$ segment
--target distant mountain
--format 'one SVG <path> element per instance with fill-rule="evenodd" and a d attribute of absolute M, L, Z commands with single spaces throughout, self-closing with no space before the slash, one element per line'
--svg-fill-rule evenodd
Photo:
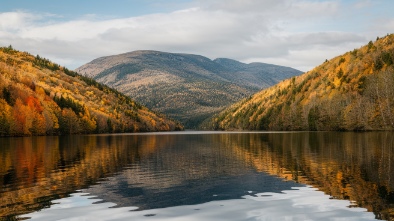
<path fill-rule="evenodd" d="M 272 85 L 284 79 L 301 74 L 301 72 L 291 68 L 274 65 L 259 63 L 245 64 L 234 60 L 222 58 L 213 61 L 203 56 L 187 54 L 179 54 L 154 51 L 136 51 L 128 53 L 99 58 L 76 69 L 77 72 L 85 76 L 91 77 L 100 82 L 116 89 L 135 99 L 153 110 L 164 113 L 172 118 L 180 121 L 188 128 L 196 128 L 205 119 L 220 111 L 227 106 L 262 89 Z"/>
<path fill-rule="evenodd" d="M 256 94 L 233 105 L 205 123 L 206 128 L 228 130 L 311 130 L 394 130 L 394 34 L 369 42 L 364 46 L 327 61 L 314 69 L 298 77 L 293 77 L 267 89 L 261 91 Z"/>
<path fill-rule="evenodd" d="M 302 72 L 292 68 L 275 65 L 256 62 L 248 64 L 243 63 L 231 59 L 223 58 L 218 58 L 213 61 L 223 66 L 226 70 L 226 74 L 231 81 L 243 86 L 254 88 L 260 90 L 271 86 L 281 81 L 301 74 Z"/>
<path fill-rule="evenodd" d="M 181 125 L 161 115 L 154 113 L 130 98 L 111 88 L 67 69 L 38 56 L 35 57 L 25 52 L 16 51 L 11 47 L 2 47 L 0 51 L 0 136 L 15 136 L 63 134 L 98 133 L 123 132 L 176 130 L 183 129 Z"/>

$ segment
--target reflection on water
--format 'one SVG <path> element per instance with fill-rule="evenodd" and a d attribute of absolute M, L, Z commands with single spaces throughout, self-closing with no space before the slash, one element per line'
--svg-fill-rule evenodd
<path fill-rule="evenodd" d="M 363 207 L 374 212 L 377 219 L 394 220 L 394 133 L 387 132 L 354 133 L 346 132 L 303 132 L 299 133 L 253 134 L 233 136 L 226 141 L 228 146 L 235 147 L 245 160 L 254 164 L 256 169 L 280 176 L 286 179 L 312 185 L 337 199 L 346 199 L 354 202 L 354 206 Z"/>
<path fill-rule="evenodd" d="M 140 150 L 151 150 L 146 154 L 141 154 L 138 162 L 131 164 L 120 172 L 85 190 L 85 192 L 93 194 L 106 201 L 115 203 L 119 206 L 137 206 L 140 210 L 196 204 L 217 200 L 233 199 L 240 198 L 250 191 L 257 192 L 279 192 L 298 185 L 294 182 L 286 182 L 265 172 L 257 171 L 252 164 L 244 160 L 240 154 L 236 152 L 234 148 L 221 141 L 223 135 L 213 134 L 198 135 L 194 134 L 163 136 L 162 135 L 137 137 L 147 142 L 139 144 Z M 151 145 L 151 140 L 156 141 Z"/>
<path fill-rule="evenodd" d="M 56 203 L 51 208 L 29 214 L 24 215 L 24 217 L 30 217 L 32 221 L 75 220 L 125 221 L 134 220 L 142 221 L 147 220 L 173 221 L 176 220 L 183 221 L 188 220 L 221 221 L 239 221 L 244 220 L 250 221 L 254 220 L 275 221 L 281 220 L 302 221 L 308 220 L 327 221 L 339 220 L 354 221 L 370 221 L 374 220 L 374 214 L 366 211 L 364 208 L 353 208 L 349 207 L 349 201 L 332 199 L 327 195 L 322 192 L 310 187 L 298 187 L 278 193 L 264 192 L 266 193 L 257 193 L 253 196 L 247 195 L 240 199 L 213 201 L 201 204 L 187 205 L 172 207 L 136 211 L 136 207 L 121 207 L 113 208 L 115 204 L 107 202 L 103 203 L 98 199 L 94 199 L 90 196 L 79 193 L 73 194 L 69 198 L 64 198 L 54 201 Z"/>
<path fill-rule="evenodd" d="M 173 206 L 197 204 L 219 199 L 235 199 L 245 195 L 250 191 L 259 192 L 280 192 L 298 184 L 293 181 L 314 186 L 335 198 L 351 200 L 355 206 L 363 207 L 375 213 L 377 219 L 394 220 L 394 182 L 392 178 L 394 163 L 394 133 L 388 132 L 354 133 L 324 132 L 308 133 L 225 133 L 201 134 L 195 133 L 85 136 L 53 137 L 0 138 L 0 217 L 11 219 L 18 214 L 24 214 L 50 206 L 51 200 L 61 198 L 80 189 L 93 194 L 106 201 L 115 203 L 119 206 L 137 206 L 140 210 Z"/>

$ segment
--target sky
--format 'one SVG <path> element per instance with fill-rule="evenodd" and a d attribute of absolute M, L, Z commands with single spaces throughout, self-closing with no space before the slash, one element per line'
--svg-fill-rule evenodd
<path fill-rule="evenodd" d="M 42 56 L 70 69 L 74 69 L 96 58 L 139 50 L 153 50 L 177 53 L 199 54 L 212 59 L 219 58 L 231 58 L 245 63 L 262 62 L 292 67 L 304 71 L 311 70 L 325 61 L 366 44 L 370 41 L 394 32 L 394 1 L 390 0 L 69 0 L 65 1 L 55 0 L 0 0 L 0 46 L 12 45 L 15 49 Z"/>

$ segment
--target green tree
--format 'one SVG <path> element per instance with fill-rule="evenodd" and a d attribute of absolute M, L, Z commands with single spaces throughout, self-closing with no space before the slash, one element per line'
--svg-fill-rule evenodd
<path fill-rule="evenodd" d="M 113 126 L 112 122 L 110 118 L 108 118 L 107 121 L 107 128 L 109 133 L 112 133 L 114 129 Z"/>
<path fill-rule="evenodd" d="M 2 93 L 3 93 L 3 97 L 5 100 L 9 105 L 13 106 L 15 101 L 12 99 L 11 94 L 8 88 L 4 87 Z"/>
<path fill-rule="evenodd" d="M 80 132 L 81 131 L 80 128 L 79 121 L 78 117 L 72 109 L 68 108 L 64 108 L 61 113 L 61 117 L 59 119 L 59 129 L 62 134 L 75 134 Z"/>

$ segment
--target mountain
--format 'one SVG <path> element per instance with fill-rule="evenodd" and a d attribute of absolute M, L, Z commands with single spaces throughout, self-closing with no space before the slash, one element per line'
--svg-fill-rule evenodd
<path fill-rule="evenodd" d="M 182 126 L 177 123 L 149 110 L 143 106 L 117 91 L 51 62 L 39 56 L 33 56 L 25 52 L 16 51 L 11 46 L 0 48 L 0 136 L 20 136 L 33 135 L 95 133 L 122 132 L 150 131 L 171 130 L 182 129 Z"/>
<path fill-rule="evenodd" d="M 199 55 L 170 53 L 155 51 L 136 51 L 128 53 L 99 58 L 92 61 L 75 70 L 85 76 L 91 77 L 100 82 L 116 89 L 140 102 L 153 110 L 164 113 L 171 117 L 180 121 L 188 128 L 195 128 L 204 120 L 231 104 L 262 89 L 292 76 L 301 74 L 301 72 L 291 68 L 259 63 L 245 64 L 234 60 L 221 58 L 214 61 Z"/>
<path fill-rule="evenodd" d="M 371 41 L 366 45 L 325 62 L 312 70 L 297 77 L 293 77 L 267 89 L 261 91 L 256 94 L 233 105 L 216 116 L 211 120 L 205 122 L 205 126 L 212 129 L 233 130 L 351 130 L 393 130 L 394 124 L 394 34 L 378 39 L 374 42 Z"/>
<path fill-rule="evenodd" d="M 285 79 L 287 79 L 297 75 L 300 75 L 302 72 L 291 68 L 270 64 L 256 62 L 248 64 L 243 63 L 231 59 L 223 58 L 218 58 L 213 61 L 225 67 L 225 72 L 228 77 L 227 78 L 231 81 L 245 87 L 249 87 L 258 90 L 269 87 Z"/>

